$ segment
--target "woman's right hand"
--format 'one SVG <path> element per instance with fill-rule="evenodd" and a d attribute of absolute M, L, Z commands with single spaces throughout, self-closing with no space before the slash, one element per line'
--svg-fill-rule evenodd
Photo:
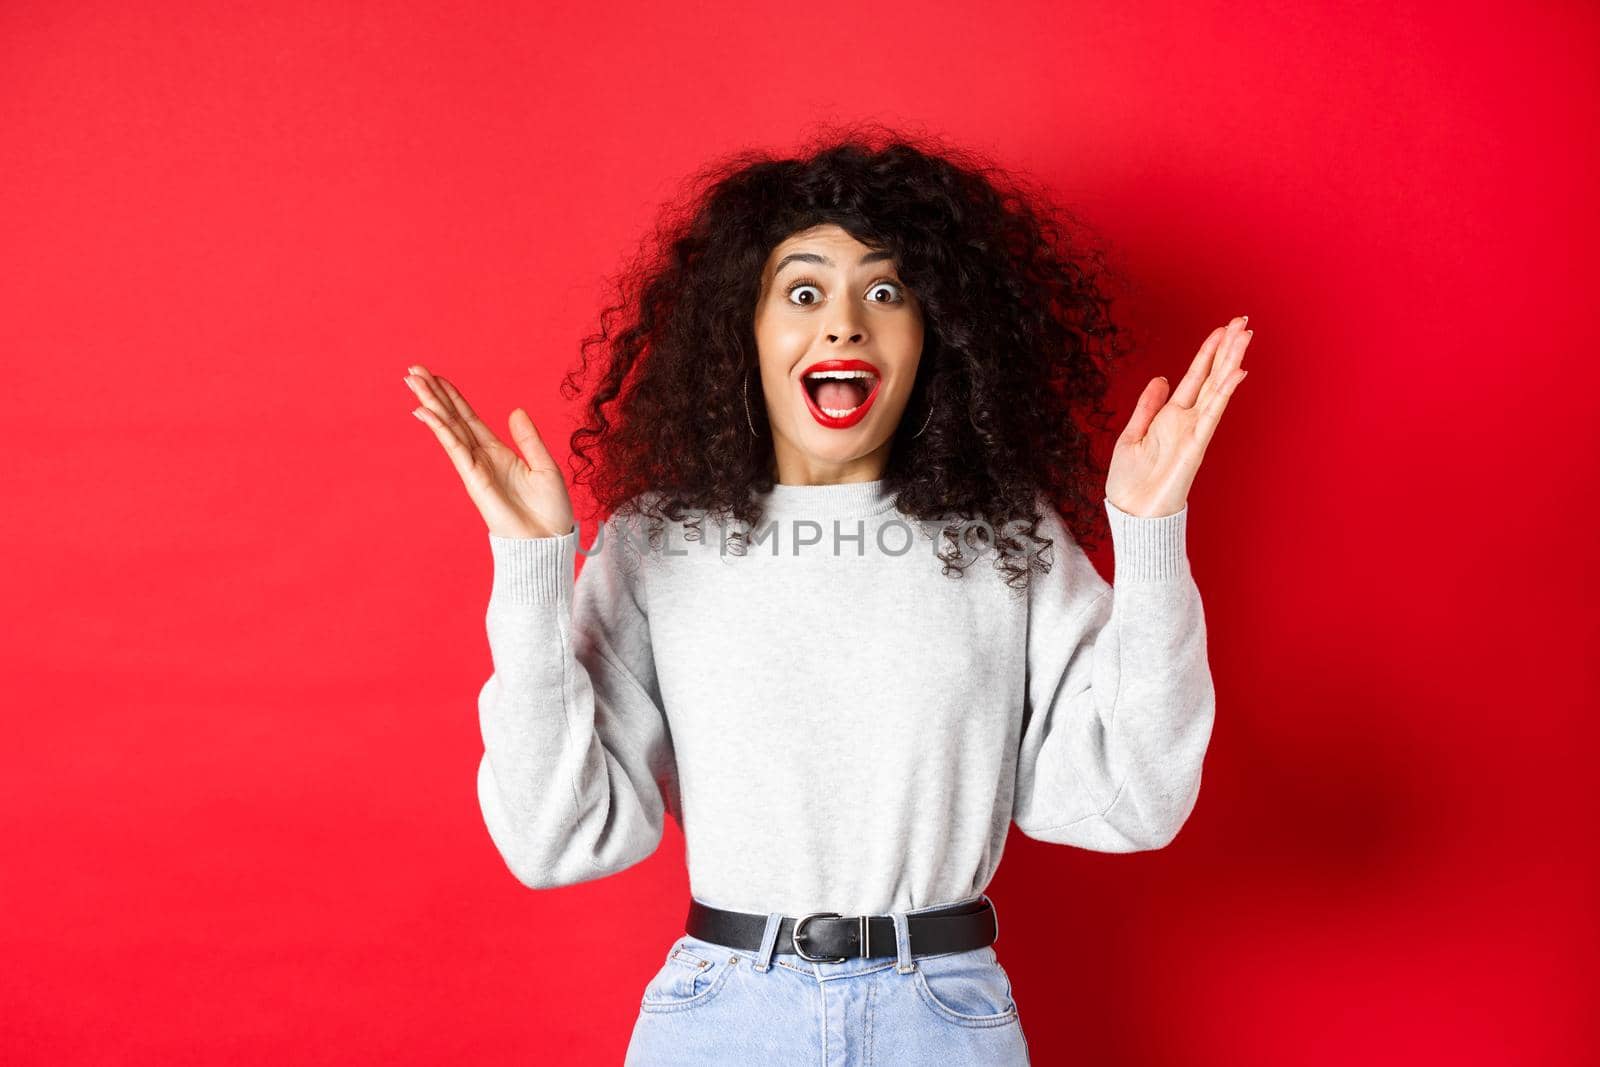
<path fill-rule="evenodd" d="M 559 536 L 574 530 L 573 510 L 565 481 L 526 412 L 519 406 L 508 419 L 509 433 L 521 451 L 520 456 L 495 435 L 448 380 L 433 375 L 422 365 L 412 365 L 404 381 L 422 403 L 412 413 L 433 429 L 492 534 L 510 538 Z"/>

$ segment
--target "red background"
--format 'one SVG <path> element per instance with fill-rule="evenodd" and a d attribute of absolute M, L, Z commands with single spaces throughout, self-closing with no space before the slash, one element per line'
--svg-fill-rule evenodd
<path fill-rule="evenodd" d="M 971 5 L 49 4 L 13 0 L 0 7 L 0 347 L 4 357 L 5 740 L 0 749 L 0 1060 L 30 1063 L 620 1062 L 643 986 L 683 923 L 688 889 L 675 825 L 653 857 L 615 878 L 535 894 L 505 870 L 481 823 L 474 790 L 490 561 L 482 524 L 400 378 L 414 360 L 455 378 L 496 427 L 521 403 L 562 454 L 576 411 L 555 392 L 616 268 L 681 178 L 711 157 L 751 145 L 784 149 L 819 120 L 871 117 L 947 136 L 1041 179 L 1102 233 L 1135 286 L 1118 304 L 1142 351 L 1117 381 L 1123 415 L 1151 375 L 1179 376 L 1211 327 L 1248 312 L 1251 376 L 1235 395 L 1191 496 L 1190 552 L 1207 611 L 1219 712 L 1197 812 L 1170 849 L 1116 857 L 1012 838 L 990 895 L 1036 1064 L 1594 1063 L 1594 702 L 1596 225 L 1597 21 L 1592 5 L 1014 5 L 980 16 Z"/>

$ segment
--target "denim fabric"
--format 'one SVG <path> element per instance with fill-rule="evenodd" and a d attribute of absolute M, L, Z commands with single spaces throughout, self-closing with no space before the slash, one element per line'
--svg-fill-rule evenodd
<path fill-rule="evenodd" d="M 757 1063 L 765 1067 L 955 1067 L 1021 1067 L 1031 1063 L 1009 979 L 991 945 L 968 951 L 914 957 L 910 954 L 906 917 L 927 909 L 894 913 L 897 956 L 826 963 L 774 952 L 781 913 L 769 914 L 762 947 L 755 951 L 732 948 L 684 935 L 672 942 L 660 969 L 646 984 L 624 1067 L 673 1067 Z"/>

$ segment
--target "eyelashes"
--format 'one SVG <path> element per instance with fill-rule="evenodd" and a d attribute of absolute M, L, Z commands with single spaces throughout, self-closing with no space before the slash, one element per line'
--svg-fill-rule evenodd
<path fill-rule="evenodd" d="M 896 291 L 895 299 L 889 301 L 869 300 L 869 303 L 885 304 L 890 306 L 904 303 L 906 299 L 904 287 L 900 282 L 885 278 L 874 282 L 868 289 L 868 294 L 881 287 L 889 287 Z M 817 300 L 797 304 L 793 299 L 793 295 L 797 290 L 808 287 L 821 290 L 822 286 L 811 277 L 801 277 L 790 283 L 785 290 L 785 300 L 795 306 L 802 307 L 812 306 Z"/>

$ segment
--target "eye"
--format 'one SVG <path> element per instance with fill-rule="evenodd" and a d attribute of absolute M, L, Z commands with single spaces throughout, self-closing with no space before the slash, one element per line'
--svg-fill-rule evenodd
<path fill-rule="evenodd" d="M 816 303 L 820 299 L 821 289 L 814 282 L 808 279 L 798 279 L 786 289 L 786 295 L 790 301 L 806 307 Z M 794 300 L 797 290 L 808 289 L 815 290 L 818 295 L 809 300 L 799 301 Z"/>
<path fill-rule="evenodd" d="M 798 306 L 812 306 L 822 299 L 822 289 L 812 278 L 800 278 L 789 284 L 786 289 L 785 294 L 787 299 Z M 881 280 L 868 289 L 867 301 L 882 304 L 898 304 L 906 302 L 900 282 Z M 813 290 L 815 294 L 808 299 L 796 299 L 796 293 L 807 289 Z M 881 290 L 885 290 L 890 294 L 887 299 L 875 295 Z"/>
<path fill-rule="evenodd" d="M 868 302 L 887 303 L 896 303 L 903 302 L 904 298 L 897 283 L 887 281 L 883 281 L 875 284 L 868 293 Z M 875 299 L 872 294 L 881 289 L 889 289 L 893 294 L 890 299 L 884 300 Z"/>

